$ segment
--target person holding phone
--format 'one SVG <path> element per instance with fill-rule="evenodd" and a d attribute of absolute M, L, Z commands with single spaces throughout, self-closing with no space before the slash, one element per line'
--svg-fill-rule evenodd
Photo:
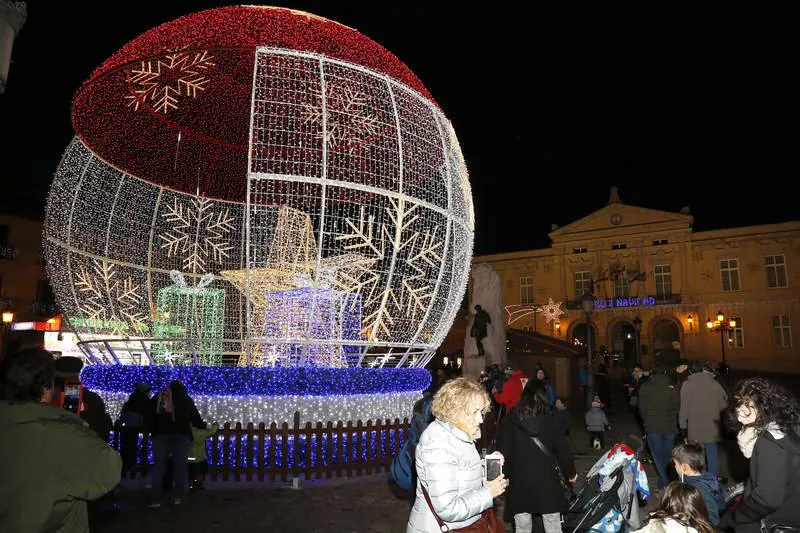
<path fill-rule="evenodd" d="M 423 431 L 415 450 L 415 464 L 417 475 L 416 497 L 407 524 L 406 533 L 436 533 L 470 527 L 486 527 L 480 531 L 504 532 L 504 528 L 493 510 L 493 499 L 504 493 L 509 484 L 502 473 L 490 480 L 485 477 L 486 467 L 473 443 L 480 435 L 480 425 L 490 404 L 487 392 L 479 383 L 469 378 L 461 377 L 445 383 L 435 394 L 432 405 L 432 413 L 436 419 Z M 492 456 L 498 458 L 502 466 L 503 456 L 499 454 Z"/>
<path fill-rule="evenodd" d="M 513 515 L 517 533 L 532 533 L 534 516 L 541 517 L 545 533 L 561 533 L 560 513 L 566 511 L 569 503 L 564 490 L 565 483 L 574 483 L 577 477 L 571 450 L 565 435 L 558 422 L 551 412 L 544 383 L 534 379 L 524 388 L 519 404 L 501 423 L 498 441 L 498 448 L 505 458 L 504 471 L 511 482 L 506 503 L 508 509 Z"/>

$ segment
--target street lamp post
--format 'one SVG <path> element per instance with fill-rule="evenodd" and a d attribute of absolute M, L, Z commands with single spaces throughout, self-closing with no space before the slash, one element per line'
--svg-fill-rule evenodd
<path fill-rule="evenodd" d="M 11 328 L 14 320 L 14 313 L 7 310 L 2 313 L 3 339 L 1 356 L 0 359 L 5 358 L 7 354 L 8 344 L 8 339 L 10 335 Z"/>
<path fill-rule="evenodd" d="M 633 320 L 633 325 L 635 330 L 636 336 L 636 364 L 641 366 L 641 358 L 640 349 L 641 345 L 640 338 L 640 334 L 642 322 L 640 318 L 637 315 Z"/>
<path fill-rule="evenodd" d="M 706 325 L 709 332 L 719 333 L 721 341 L 722 365 L 722 369 L 726 374 L 728 366 L 726 360 L 725 345 L 725 333 L 731 331 L 735 330 L 736 322 L 734 318 L 727 319 L 721 310 L 718 313 L 715 322 L 710 318 L 707 319 Z"/>
<path fill-rule="evenodd" d="M 587 407 L 591 405 L 593 394 L 593 383 L 592 360 L 591 335 L 591 318 L 594 306 L 594 299 L 593 294 L 586 292 L 581 299 L 581 306 L 586 315 L 586 323 L 587 359 L 587 365 L 588 381 L 586 395 L 586 399 Z"/>

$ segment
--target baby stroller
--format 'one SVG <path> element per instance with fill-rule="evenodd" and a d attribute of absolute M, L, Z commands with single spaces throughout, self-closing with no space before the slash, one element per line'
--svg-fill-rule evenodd
<path fill-rule="evenodd" d="M 623 533 L 640 528 L 639 501 L 637 495 L 641 494 L 646 500 L 650 495 L 646 474 L 639 460 L 639 455 L 645 446 L 640 438 L 631 435 L 625 442 L 615 444 L 608 452 L 604 453 L 586 475 L 586 480 L 570 503 L 569 509 L 564 515 L 563 532 L 568 533 L 588 532 L 605 533 Z"/>

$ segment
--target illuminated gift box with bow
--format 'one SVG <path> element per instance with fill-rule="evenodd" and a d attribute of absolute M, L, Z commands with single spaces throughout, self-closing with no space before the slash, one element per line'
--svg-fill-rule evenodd
<path fill-rule="evenodd" d="M 173 338 L 177 341 L 153 343 L 152 351 L 156 362 L 160 364 L 191 363 L 192 352 L 201 365 L 216 366 L 221 364 L 225 290 L 207 287 L 213 282 L 213 276 L 204 276 L 196 286 L 188 286 L 182 274 L 173 270 L 170 275 L 174 284 L 159 289 L 157 297 L 157 315 L 154 325 L 154 337 L 160 339 Z M 185 354 L 179 362 L 173 359 L 173 353 Z M 193 339 L 184 342 L 180 339 Z"/>
<path fill-rule="evenodd" d="M 271 291 L 266 294 L 265 338 L 286 339 L 282 342 L 265 346 L 264 361 L 267 365 L 296 367 L 301 366 L 348 367 L 348 358 L 359 356 L 359 346 L 330 341 L 360 340 L 361 330 L 361 296 L 323 288 L 302 287 L 281 291 Z"/>
<path fill-rule="evenodd" d="M 252 305 L 251 338 L 263 340 L 241 354 L 239 366 L 322 366 L 342 368 L 359 361 L 348 361 L 348 355 L 359 354 L 359 347 L 342 341 L 360 341 L 363 329 L 361 290 L 376 260 L 357 253 L 346 253 L 316 260 L 314 255 L 318 247 L 309 215 L 298 210 L 284 206 L 279 209 L 275 230 L 263 268 L 221 272 L 222 277 L 230 282 L 243 294 L 248 295 Z"/>

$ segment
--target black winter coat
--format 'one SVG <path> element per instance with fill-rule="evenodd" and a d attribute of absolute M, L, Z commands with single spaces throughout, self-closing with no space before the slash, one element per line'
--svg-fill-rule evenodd
<path fill-rule="evenodd" d="M 136 390 L 129 397 L 121 409 L 121 413 L 130 412 L 139 414 L 142 418 L 142 422 L 145 429 L 149 430 L 153 426 L 154 411 L 152 402 L 146 393 Z M 138 430 L 141 428 L 132 428 Z"/>
<path fill-rule="evenodd" d="M 576 474 L 571 449 L 562 429 L 553 414 L 543 415 L 521 421 L 515 409 L 501 423 L 498 440 L 498 448 L 505 457 L 504 472 L 510 482 L 507 494 L 507 507 L 512 514 L 524 513 L 541 514 L 563 512 L 568 508 L 568 502 L 564 495 L 554 467 L 553 460 L 557 460 L 563 474 L 568 480 Z M 530 437 L 535 434 L 551 452 L 551 457 L 546 457 Z"/>
<path fill-rule="evenodd" d="M 793 436 L 785 435 L 779 432 L 766 431 L 757 439 L 750 461 L 750 473 L 745 485 L 745 489 L 742 501 L 736 507 L 734 512 L 723 515 L 721 528 L 733 527 L 740 531 L 758 531 L 758 526 L 763 518 L 770 525 L 789 525 L 800 526 L 800 431 Z"/>
<path fill-rule="evenodd" d="M 680 390 L 666 374 L 657 374 L 640 386 L 638 408 L 641 415 L 646 431 L 659 434 L 665 434 L 678 433 L 678 415 L 680 408 Z"/>
<path fill-rule="evenodd" d="M 153 397 L 152 401 L 154 417 L 153 434 L 176 434 L 185 435 L 192 438 L 191 426 L 204 430 L 207 426 L 198 411 L 194 402 L 184 387 L 171 385 L 172 393 L 172 398 L 174 409 L 174 417 L 166 413 L 156 413 L 158 398 L 158 394 Z"/>

